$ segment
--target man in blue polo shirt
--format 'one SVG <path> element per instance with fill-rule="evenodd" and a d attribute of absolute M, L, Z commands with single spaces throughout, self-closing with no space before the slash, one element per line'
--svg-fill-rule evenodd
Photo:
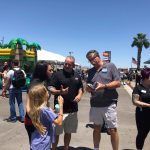
<path fill-rule="evenodd" d="M 88 74 L 87 85 L 86 90 L 91 93 L 91 97 L 90 102 L 91 106 L 90 113 L 90 121 L 94 123 L 93 138 L 94 146 L 94 150 L 99 150 L 99 145 L 101 137 L 101 128 L 104 123 L 105 123 L 108 131 L 111 137 L 111 141 L 113 150 L 118 150 L 119 144 L 119 138 L 117 130 L 117 114 L 116 110 L 118 95 L 116 88 L 120 86 L 120 78 L 119 73 L 117 69 L 113 63 L 105 62 L 100 59 L 99 53 L 95 50 L 90 50 L 86 55 L 86 57 L 93 66 L 88 72 Z"/>

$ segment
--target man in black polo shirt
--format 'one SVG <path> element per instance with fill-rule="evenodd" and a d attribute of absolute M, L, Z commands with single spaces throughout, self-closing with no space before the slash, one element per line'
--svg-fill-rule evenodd
<path fill-rule="evenodd" d="M 57 146 L 59 139 L 59 135 L 63 133 L 63 129 L 64 131 L 64 150 L 68 150 L 69 149 L 69 145 L 71 138 L 71 133 L 76 133 L 78 124 L 77 114 L 78 108 L 78 103 L 81 99 L 81 97 L 83 93 L 83 85 L 81 79 L 81 78 L 78 73 L 76 73 L 73 69 L 75 66 L 75 61 L 74 57 L 70 56 L 67 56 L 65 60 L 64 66 L 62 70 L 59 71 L 54 74 L 53 75 L 51 82 L 51 87 L 50 89 L 51 93 L 55 95 L 54 102 L 54 104 L 57 104 L 57 98 L 60 94 L 64 98 L 63 113 L 64 111 L 63 122 L 62 126 L 56 126 L 56 141 L 54 145 L 53 143 L 53 150 L 55 150 Z"/>

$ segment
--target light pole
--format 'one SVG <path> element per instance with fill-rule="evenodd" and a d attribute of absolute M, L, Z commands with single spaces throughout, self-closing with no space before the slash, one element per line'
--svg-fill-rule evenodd
<path fill-rule="evenodd" d="M 4 42 L 4 35 L 1 40 L 1 43 L 3 46 Z"/>
<path fill-rule="evenodd" d="M 71 51 L 69 51 L 69 55 L 72 56 L 73 52 Z"/>

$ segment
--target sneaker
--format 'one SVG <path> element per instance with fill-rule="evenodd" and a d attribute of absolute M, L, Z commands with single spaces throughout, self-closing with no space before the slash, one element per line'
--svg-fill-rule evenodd
<path fill-rule="evenodd" d="M 14 123 L 18 120 L 14 118 L 10 118 L 6 119 L 7 122 L 11 122 Z"/>
<path fill-rule="evenodd" d="M 24 119 L 22 120 L 23 119 L 19 119 L 19 122 L 24 123 Z"/>
<path fill-rule="evenodd" d="M 24 118 L 18 117 L 19 122 L 24 123 Z"/>

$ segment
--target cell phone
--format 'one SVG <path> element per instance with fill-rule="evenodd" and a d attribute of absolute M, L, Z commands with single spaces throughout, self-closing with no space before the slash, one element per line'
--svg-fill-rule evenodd
<path fill-rule="evenodd" d="M 87 84 L 87 86 L 94 90 L 95 88 L 95 86 L 91 84 Z"/>

